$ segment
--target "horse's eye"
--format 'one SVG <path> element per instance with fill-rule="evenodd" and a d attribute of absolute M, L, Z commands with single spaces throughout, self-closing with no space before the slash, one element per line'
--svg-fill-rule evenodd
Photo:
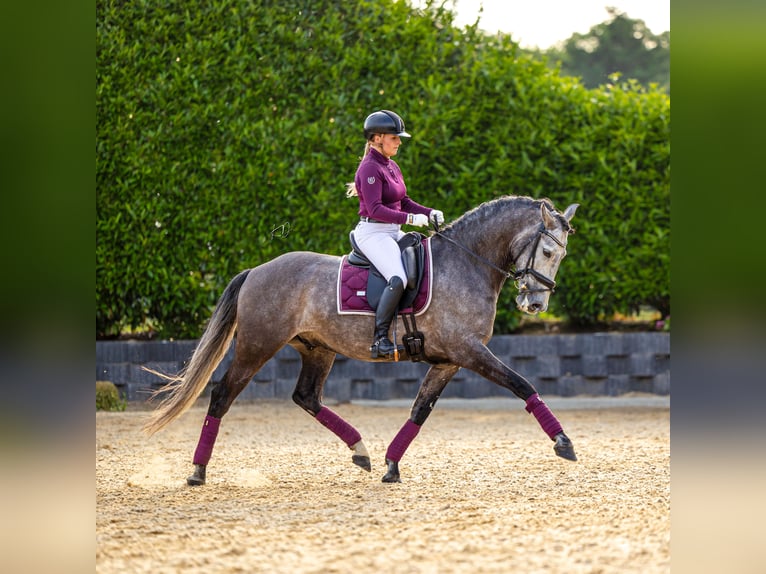
<path fill-rule="evenodd" d="M 546 258 L 550 258 L 552 256 L 552 252 L 548 249 L 543 249 L 543 254 Z"/>

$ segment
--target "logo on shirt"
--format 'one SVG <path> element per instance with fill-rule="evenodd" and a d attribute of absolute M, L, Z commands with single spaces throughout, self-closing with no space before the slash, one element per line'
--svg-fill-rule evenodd
<path fill-rule="evenodd" d="M 371 185 L 375 183 L 375 181 L 376 181 L 374 176 L 372 176 L 367 178 L 367 183 Z"/>

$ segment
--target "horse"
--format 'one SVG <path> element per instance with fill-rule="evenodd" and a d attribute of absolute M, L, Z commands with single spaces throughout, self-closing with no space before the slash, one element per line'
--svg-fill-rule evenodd
<path fill-rule="evenodd" d="M 425 338 L 429 368 L 420 385 L 408 419 L 390 443 L 385 456 L 386 472 L 381 481 L 388 483 L 401 482 L 399 462 L 432 411 L 444 388 L 461 367 L 472 371 L 518 396 L 554 443 L 554 454 L 567 460 L 577 461 L 572 441 L 530 382 L 498 359 L 486 346 L 492 335 L 499 292 L 508 278 L 512 278 L 519 293 L 515 299 L 518 310 L 533 315 L 545 311 L 555 286 L 555 276 L 565 253 L 569 235 L 575 232 L 570 223 L 579 204 L 572 204 L 561 214 L 549 200 L 507 194 L 480 204 L 442 228 L 429 230 L 433 262 L 431 303 L 418 319 L 418 328 Z M 369 344 L 374 320 L 371 316 L 340 315 L 336 307 L 336 288 L 341 256 L 294 250 L 236 275 L 224 290 L 186 367 L 176 375 L 162 375 L 167 382 L 153 394 L 162 397 L 143 428 L 149 436 L 160 430 L 184 413 L 205 389 L 212 374 L 235 339 L 233 358 L 221 381 L 212 389 L 207 413 L 193 459 L 194 471 L 187 479 L 188 486 L 203 486 L 222 418 L 253 377 L 285 344 L 295 348 L 301 357 L 301 370 L 291 399 L 344 442 L 352 452 L 352 462 L 370 473 L 370 456 L 358 430 L 322 403 L 323 387 L 338 353 L 355 360 L 371 361 Z M 284 291 L 284 285 L 290 285 L 289 301 L 273 295 Z M 406 348 L 400 359 L 408 359 Z"/>

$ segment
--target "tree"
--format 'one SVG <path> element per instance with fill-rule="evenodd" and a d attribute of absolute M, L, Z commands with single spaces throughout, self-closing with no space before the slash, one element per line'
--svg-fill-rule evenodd
<path fill-rule="evenodd" d="M 670 89 L 670 32 L 666 31 L 659 35 L 653 34 L 643 20 L 632 19 L 615 8 L 607 8 L 610 18 L 604 22 L 592 27 L 587 34 L 574 34 L 563 44 L 563 48 L 553 48 L 544 53 L 552 64 L 560 63 L 560 68 L 563 75 L 580 77 L 587 88 L 595 88 L 609 82 L 612 75 L 617 74 L 624 80 L 635 79 L 644 86 L 654 83 L 668 93 Z"/>

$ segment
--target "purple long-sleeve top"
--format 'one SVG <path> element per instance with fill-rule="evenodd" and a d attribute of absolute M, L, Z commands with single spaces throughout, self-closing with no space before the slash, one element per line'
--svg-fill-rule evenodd
<path fill-rule="evenodd" d="M 387 223 L 406 224 L 408 213 L 430 215 L 431 209 L 423 206 L 409 198 L 401 171 L 396 162 L 386 157 L 373 148 L 369 152 L 360 163 L 355 176 L 355 183 L 360 203 L 359 210 L 359 215 Z"/>

